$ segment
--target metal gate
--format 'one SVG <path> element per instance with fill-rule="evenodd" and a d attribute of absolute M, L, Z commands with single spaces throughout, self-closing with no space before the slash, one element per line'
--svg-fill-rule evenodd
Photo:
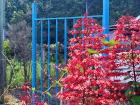
<path fill-rule="evenodd" d="M 35 95 L 37 94 L 40 96 L 39 101 L 46 102 L 49 104 L 47 105 L 58 105 L 60 104 L 58 99 L 55 97 L 53 97 L 53 95 L 58 93 L 59 89 L 60 88 L 56 85 L 57 86 L 53 87 L 51 85 L 53 81 L 52 78 L 56 80 L 60 79 L 59 78 L 59 72 L 58 68 L 57 68 L 60 63 L 65 64 L 67 63 L 68 55 L 68 40 L 69 38 L 68 33 L 69 29 L 71 29 L 73 24 L 75 23 L 77 19 L 84 18 L 84 16 L 78 17 L 69 17 L 49 18 L 38 18 L 37 15 L 37 3 L 34 2 L 32 5 L 32 104 L 35 105 L 35 101 L 36 101 Z M 103 0 L 103 14 L 101 15 L 89 16 L 87 17 L 94 18 L 101 18 L 102 20 L 102 25 L 104 28 L 104 32 L 105 34 L 109 32 L 109 0 Z M 47 90 L 48 94 L 43 94 L 45 90 L 46 92 Z M 52 67 L 53 68 L 53 76 L 51 76 L 52 71 Z M 54 68 L 52 66 L 52 62 L 55 65 Z M 54 43 L 52 49 L 52 44 L 50 43 Z M 53 39 L 51 39 L 51 36 L 53 36 Z M 49 95 L 52 94 L 52 97 Z M 64 61 L 60 61 L 60 59 L 62 60 Z M 58 40 L 63 39 L 60 41 Z M 53 62 L 52 60 L 53 58 Z"/>

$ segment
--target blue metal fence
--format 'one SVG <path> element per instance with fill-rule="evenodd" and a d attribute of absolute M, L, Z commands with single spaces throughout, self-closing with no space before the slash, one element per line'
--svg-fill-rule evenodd
<path fill-rule="evenodd" d="M 60 27 L 59 26 L 61 20 L 61 25 L 63 21 L 63 27 L 60 28 L 63 30 L 63 47 L 63 54 L 64 64 L 68 63 L 67 62 L 68 56 L 68 48 L 67 50 L 68 44 L 68 30 L 70 22 L 72 24 L 74 24 L 75 23 L 77 19 L 84 18 L 83 16 L 77 17 L 68 17 L 50 18 L 38 18 L 37 15 L 37 3 L 34 2 L 32 5 L 32 104 L 35 105 L 35 95 L 37 92 L 38 91 L 41 93 L 43 93 L 43 91 L 47 90 L 51 93 L 50 89 L 51 85 L 51 46 L 51 32 L 53 31 L 53 35 L 55 32 L 55 62 L 54 62 L 57 67 L 59 63 L 59 38 L 60 36 L 59 31 Z M 109 32 L 109 0 L 103 0 L 103 15 L 88 16 L 88 17 L 93 18 L 102 18 L 102 24 L 105 30 L 104 31 L 105 34 Z M 49 95 L 45 96 L 41 94 L 40 102 L 41 101 L 47 101 L 48 105 L 59 105 L 59 100 L 56 98 L 54 98 L 53 103 L 51 98 Z M 40 69 L 40 84 L 37 84 L 37 45 L 41 46 L 40 47 L 39 51 Z M 47 42 L 47 60 L 45 63 L 44 51 L 44 38 L 45 34 L 46 34 Z M 58 80 L 59 78 L 59 72 L 58 68 L 55 68 L 55 79 Z M 58 93 L 59 89 L 57 84 L 54 90 L 54 93 L 51 94 L 55 94 Z M 44 87 L 44 81 L 45 75 L 47 78 L 47 87 Z M 46 62 L 47 64 L 47 74 L 46 76 L 44 72 L 45 64 Z M 37 38 L 38 34 L 40 37 L 40 43 L 37 43 Z M 53 25 L 55 30 L 50 30 L 52 25 L 51 22 L 53 22 Z M 47 97 L 46 100 L 43 98 Z M 47 31 L 46 29 L 45 27 L 47 27 Z M 40 33 L 37 32 L 40 31 Z M 55 27 L 54 25 L 55 23 Z M 38 26 L 39 24 L 39 28 Z M 45 33 L 46 31 L 47 33 Z M 40 90 L 37 90 L 38 89 Z"/>

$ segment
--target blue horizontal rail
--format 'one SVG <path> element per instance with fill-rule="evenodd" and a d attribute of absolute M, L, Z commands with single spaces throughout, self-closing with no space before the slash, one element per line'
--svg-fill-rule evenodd
<path fill-rule="evenodd" d="M 46 20 L 54 20 L 58 19 L 58 20 L 71 19 L 75 19 L 84 18 L 84 16 L 79 16 L 75 17 L 63 17 L 51 18 L 38 18 L 34 19 L 37 21 Z M 92 16 L 88 16 L 86 17 L 93 18 L 102 18 L 104 16 L 102 15 L 94 15 Z"/>

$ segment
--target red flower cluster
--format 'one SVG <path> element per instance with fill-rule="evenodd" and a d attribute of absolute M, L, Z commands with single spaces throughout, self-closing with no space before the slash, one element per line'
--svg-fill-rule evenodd
<path fill-rule="evenodd" d="M 32 104 L 32 100 L 31 89 L 31 85 L 30 87 L 29 83 L 25 83 L 25 84 L 21 86 L 21 91 L 23 91 L 23 94 L 20 95 L 20 98 L 22 105 L 31 105 Z M 36 95 L 33 97 L 37 100 L 33 103 L 35 103 L 35 105 L 49 105 L 46 103 L 37 101 L 38 96 Z"/>
<path fill-rule="evenodd" d="M 64 88 L 64 91 L 59 93 L 58 96 L 61 99 L 67 100 L 67 104 L 70 105 L 114 105 L 117 99 L 118 100 L 122 101 L 126 98 L 123 93 L 122 91 L 126 88 L 126 85 L 122 84 L 119 80 L 112 79 L 113 76 L 113 78 L 121 75 L 127 75 L 126 71 L 124 73 L 116 71 L 116 70 L 119 66 L 116 59 L 117 55 L 116 53 L 118 48 L 114 46 L 118 44 L 118 42 L 114 40 L 110 41 L 110 42 L 106 40 L 106 36 L 102 34 L 103 32 L 103 28 L 92 19 L 90 18 L 82 18 L 84 19 L 79 19 L 75 25 L 72 31 L 70 31 L 71 34 L 76 36 L 75 38 L 71 38 L 70 40 L 69 55 L 70 58 L 66 67 L 68 71 L 68 75 L 61 80 L 62 83 Z M 104 46 L 109 46 L 105 49 Z"/>

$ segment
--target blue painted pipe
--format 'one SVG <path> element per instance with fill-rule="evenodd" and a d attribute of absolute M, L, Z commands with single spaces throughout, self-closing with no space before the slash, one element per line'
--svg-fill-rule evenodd
<path fill-rule="evenodd" d="M 56 30 L 55 41 L 56 45 L 55 52 L 56 52 L 55 57 L 55 59 L 56 63 L 55 61 L 56 67 L 56 78 L 54 79 L 58 80 L 59 78 L 58 64 L 58 20 L 56 18 L 56 28 L 55 26 Z M 56 94 L 57 94 L 59 90 L 58 89 L 58 85 L 56 85 L 56 89 L 55 90 Z M 55 105 L 59 105 L 59 103 L 57 99 L 55 102 Z"/>
<path fill-rule="evenodd" d="M 64 62 L 66 65 L 67 61 L 67 19 L 65 17 L 64 22 Z"/>
<path fill-rule="evenodd" d="M 34 3 L 32 3 L 32 105 L 35 105 L 35 98 L 34 98 L 36 86 L 36 20 L 35 20 L 37 17 L 37 5 L 34 1 Z"/>
<path fill-rule="evenodd" d="M 68 19 L 66 20 L 71 19 L 77 19 L 84 18 L 84 16 L 78 16 L 74 17 L 64 17 L 52 18 L 40 18 L 34 19 L 38 21 L 43 20 L 49 20 L 47 19 L 52 20 L 57 20 L 55 19 L 61 20 Z M 102 18 L 104 16 L 102 15 L 95 15 L 91 16 L 88 16 L 88 18 Z"/>
<path fill-rule="evenodd" d="M 50 74 L 51 74 L 50 67 L 50 53 L 51 55 L 50 50 L 50 20 L 48 20 L 48 58 L 47 67 L 48 71 L 47 69 L 48 73 L 47 71 L 48 75 L 48 89 L 49 89 L 51 85 L 51 82 L 50 77 L 51 79 Z M 48 94 L 48 105 L 50 105 L 50 96 Z"/>
<path fill-rule="evenodd" d="M 40 84 L 41 82 L 40 87 L 40 91 L 43 92 L 43 83 L 44 73 L 43 60 L 43 21 L 41 21 L 41 25 L 40 29 L 41 27 L 40 40 L 41 38 L 40 47 L 41 47 L 40 54 L 41 55 L 40 58 L 40 74 L 41 72 L 40 79 Z M 41 94 L 41 101 L 43 101 L 43 96 Z"/>
<path fill-rule="evenodd" d="M 104 30 L 104 34 L 108 34 L 109 32 L 109 0 L 103 0 L 103 17 L 102 21 L 103 25 L 102 23 Z"/>

